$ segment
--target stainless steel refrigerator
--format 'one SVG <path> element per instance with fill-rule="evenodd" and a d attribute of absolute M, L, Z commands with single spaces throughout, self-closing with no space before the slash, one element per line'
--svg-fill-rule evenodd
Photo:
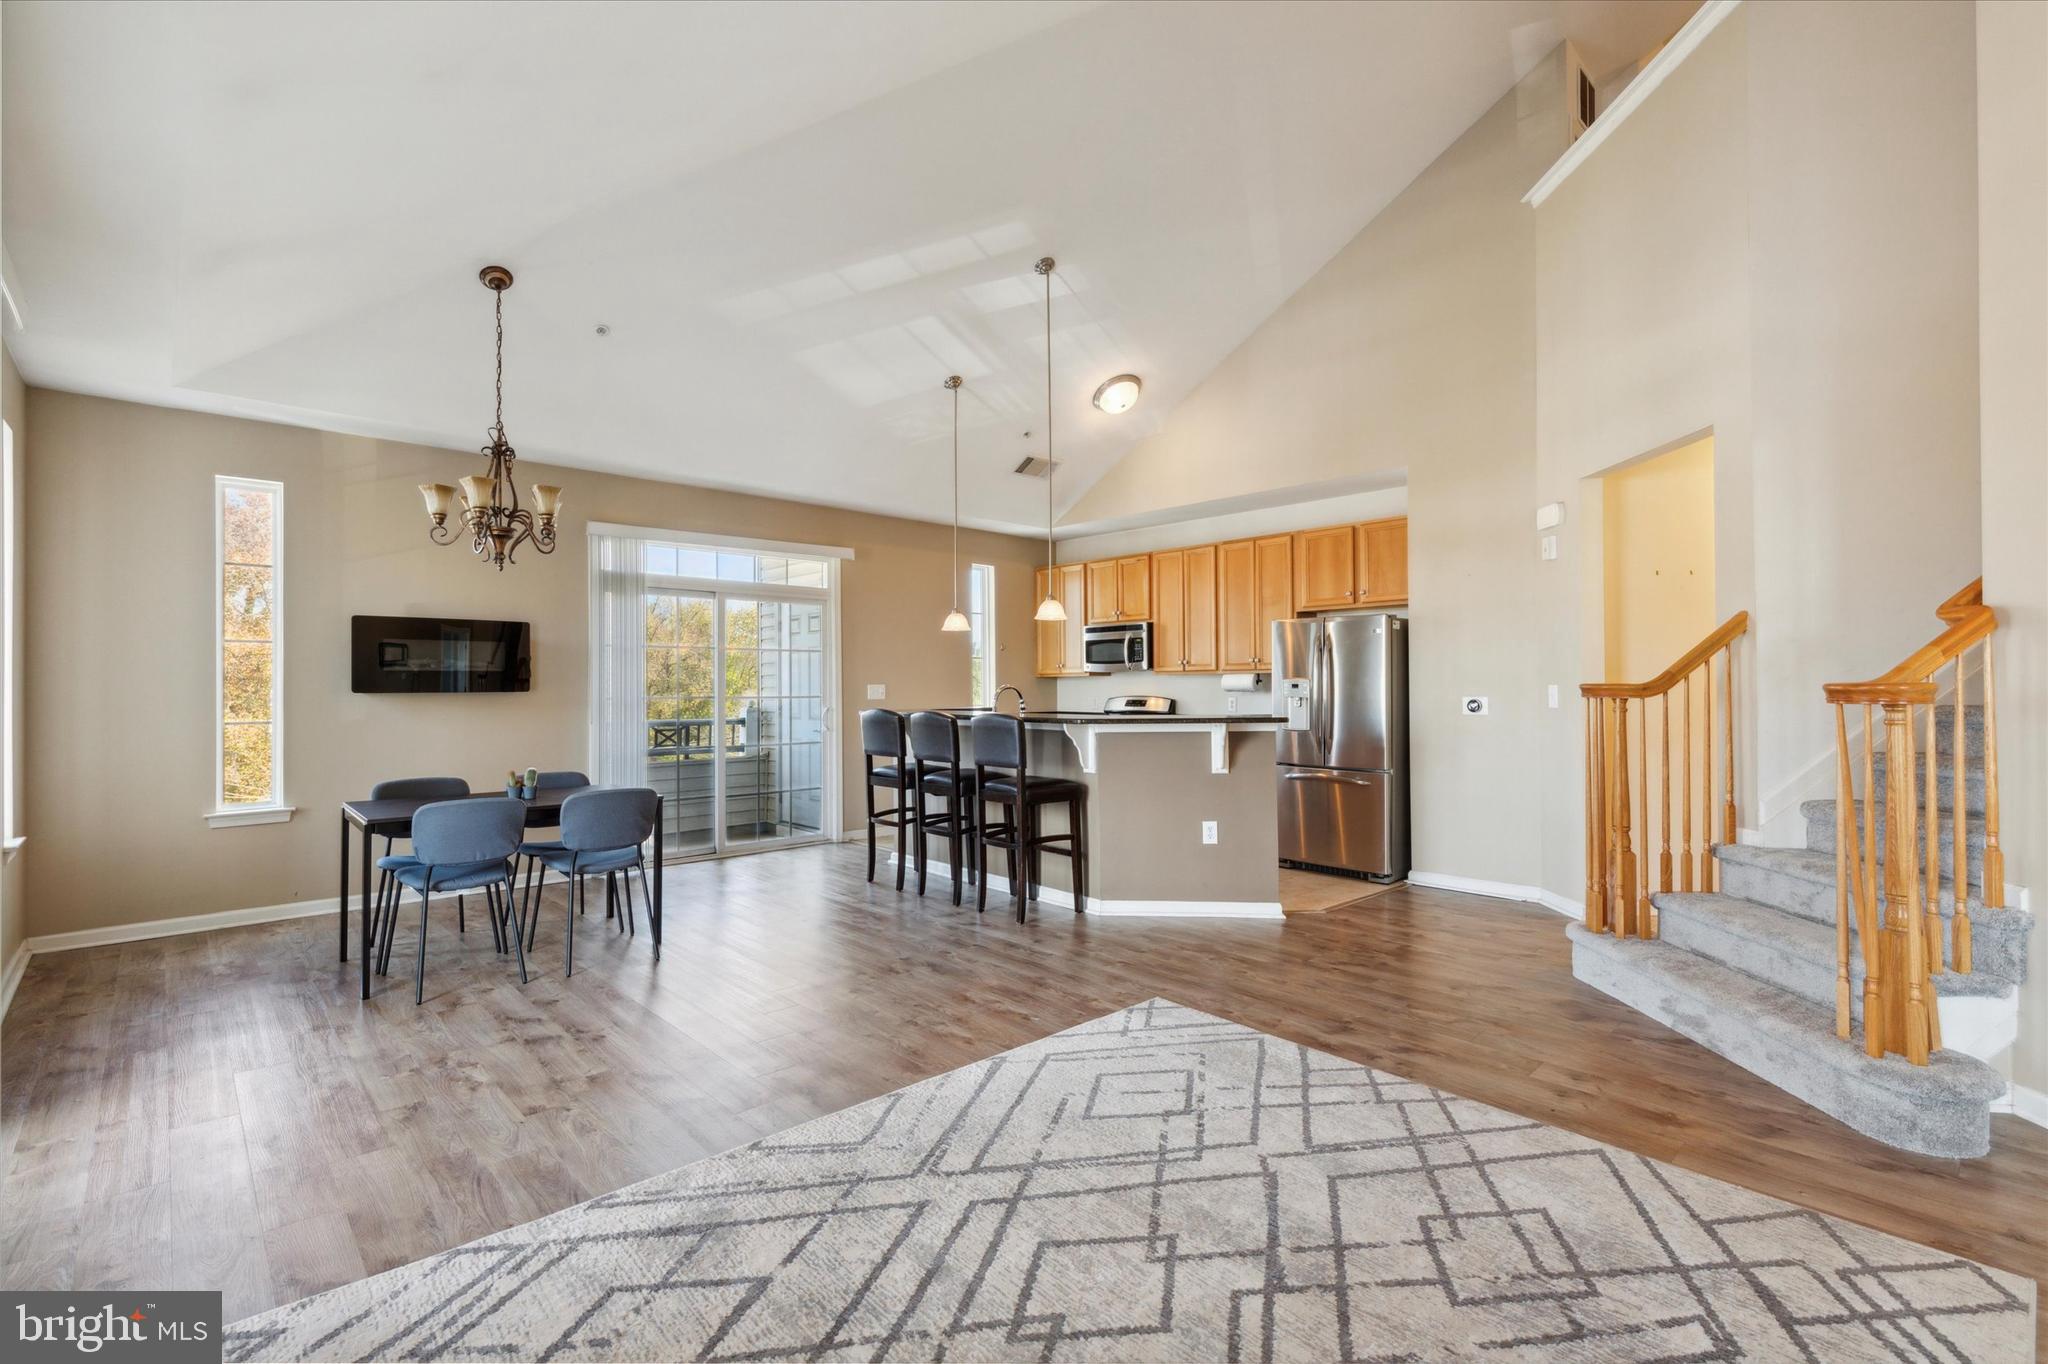
<path fill-rule="evenodd" d="M 1354 873 L 1382 881 L 1405 879 L 1410 867 L 1407 700 L 1407 619 L 1377 612 L 1278 621 L 1273 624 L 1274 691 L 1276 712 L 1288 721 L 1277 737 L 1279 856 L 1283 864 Z"/>

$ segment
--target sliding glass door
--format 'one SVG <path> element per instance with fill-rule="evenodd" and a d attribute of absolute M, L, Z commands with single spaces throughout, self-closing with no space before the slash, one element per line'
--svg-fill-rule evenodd
<path fill-rule="evenodd" d="M 755 583 L 727 589 L 668 586 L 651 575 L 648 589 L 646 655 L 649 782 L 667 798 L 664 852 L 670 856 L 703 855 L 822 839 L 835 756 L 826 740 L 830 609 L 822 589 L 794 589 L 786 596 Z"/>

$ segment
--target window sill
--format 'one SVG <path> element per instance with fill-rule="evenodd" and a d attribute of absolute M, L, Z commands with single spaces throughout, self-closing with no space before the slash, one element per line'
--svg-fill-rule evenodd
<path fill-rule="evenodd" d="M 25 843 L 25 836 L 11 836 L 0 842 L 0 856 L 4 856 L 4 860 L 11 861 L 19 852 Z"/>
<path fill-rule="evenodd" d="M 285 822 L 290 820 L 295 812 L 296 807 L 286 806 L 264 806 L 222 809 L 208 813 L 204 817 L 211 828 L 228 828 Z"/>

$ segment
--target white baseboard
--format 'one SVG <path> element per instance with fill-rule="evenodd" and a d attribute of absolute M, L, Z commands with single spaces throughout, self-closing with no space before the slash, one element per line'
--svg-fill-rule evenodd
<path fill-rule="evenodd" d="M 1285 917 L 1279 902 L 1106 899 L 1090 895 L 1085 913 L 1107 917 L 1182 917 L 1280 920 Z M 1071 891 L 1049 886 L 1040 888 L 1038 902 L 1070 909 L 1074 906 Z M 1009 883 L 1004 875 L 992 873 L 988 877 L 989 891 L 1007 896 Z M 928 871 L 928 881 L 950 882 L 950 867 L 935 862 Z M 881 861 L 889 869 L 892 883 L 895 856 L 891 851 Z"/>
<path fill-rule="evenodd" d="M 1493 898 L 1535 903 L 1562 915 L 1584 922 L 1584 905 L 1538 886 L 1501 882 L 1412 869 L 1407 878 L 1409 884 Z"/>
<path fill-rule="evenodd" d="M 335 915 L 336 897 L 123 924 L 26 938 L 8 964 L 0 988 L 0 1017 L 4 1017 L 31 957 L 36 955 L 305 918 Z M 458 892 L 437 892 L 433 898 L 438 902 L 452 900 Z M 350 915 L 359 915 L 360 900 L 351 895 Z"/>
<path fill-rule="evenodd" d="M 4 976 L 0 976 L 0 1019 L 4 1017 L 22 978 L 31 955 L 26 942 L 22 942 L 5 965 Z"/>
<path fill-rule="evenodd" d="M 1991 1104 L 1991 1111 L 2009 1113 L 2039 1126 L 2048 1127 L 2048 1093 L 2014 1083 L 2010 1085 L 2005 1095 Z"/>

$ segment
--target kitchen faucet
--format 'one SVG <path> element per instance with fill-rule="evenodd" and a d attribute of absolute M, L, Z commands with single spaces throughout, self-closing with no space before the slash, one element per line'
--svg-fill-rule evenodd
<path fill-rule="evenodd" d="M 999 708 L 1000 698 L 1004 692 L 1013 692 L 1017 695 L 1018 703 L 1018 715 L 1023 716 L 1028 710 L 1024 695 L 1019 687 L 1009 684 L 999 687 L 992 700 L 992 709 Z"/>

